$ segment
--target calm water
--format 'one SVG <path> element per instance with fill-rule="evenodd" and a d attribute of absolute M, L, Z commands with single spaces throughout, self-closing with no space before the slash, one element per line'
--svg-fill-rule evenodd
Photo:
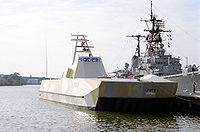
<path fill-rule="evenodd" d="M 44 132 L 51 131 L 60 132 L 71 131 L 69 132 L 82 131 L 86 132 L 91 131 L 154 131 L 183 131 L 187 132 L 194 131 L 200 131 L 200 116 L 194 115 L 184 114 L 180 114 L 152 115 L 147 115 L 143 114 L 135 115 L 124 114 L 107 112 L 101 112 L 86 110 L 80 110 L 61 104 L 47 101 L 39 99 L 38 92 L 39 86 L 22 86 L 16 87 L 0 87 L 0 131 L 6 132 L 6 131 L 10 132 L 19 131 L 27 132 L 31 131 Z"/>

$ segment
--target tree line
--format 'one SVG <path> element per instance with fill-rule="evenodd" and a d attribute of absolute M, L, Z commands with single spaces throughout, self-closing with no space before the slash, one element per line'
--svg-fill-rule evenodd
<path fill-rule="evenodd" d="M 14 74 L 6 75 L 5 75 L 2 77 L 0 77 L 0 86 L 14 86 L 25 85 L 26 83 L 26 82 L 19 73 L 15 72 Z"/>

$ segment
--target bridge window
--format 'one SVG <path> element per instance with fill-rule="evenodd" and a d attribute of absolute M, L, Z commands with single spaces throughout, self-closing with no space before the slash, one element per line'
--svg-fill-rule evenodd
<path fill-rule="evenodd" d="M 97 62 L 98 60 L 98 58 L 92 58 L 92 60 L 91 58 L 92 62 Z"/>
<path fill-rule="evenodd" d="M 83 61 L 83 58 L 79 58 L 78 62 L 79 61 Z"/>
<path fill-rule="evenodd" d="M 99 62 L 100 60 L 100 58 L 92 58 L 87 57 L 83 58 L 79 58 L 79 61 L 90 62 Z"/>

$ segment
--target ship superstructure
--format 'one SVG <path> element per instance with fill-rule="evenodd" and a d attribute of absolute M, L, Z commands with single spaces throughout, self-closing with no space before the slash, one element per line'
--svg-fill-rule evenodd
<path fill-rule="evenodd" d="M 88 43 L 89 40 L 86 39 L 87 36 L 85 35 L 72 35 L 73 39 L 70 40 L 75 41 L 75 46 L 73 59 L 72 63 L 71 68 L 68 68 L 67 73 L 67 77 L 72 78 L 92 78 L 103 77 L 107 77 L 107 75 L 101 59 L 100 57 L 94 57 L 91 51 L 91 48 L 95 48 L 93 46 L 89 46 Z"/>
<path fill-rule="evenodd" d="M 150 74 L 152 74 L 160 76 L 164 76 L 168 75 L 179 74 L 182 72 L 181 69 L 180 58 L 176 58 L 169 54 L 166 54 L 166 51 L 164 47 L 164 41 L 169 40 L 171 39 L 171 35 L 169 34 L 170 30 L 165 30 L 165 22 L 162 20 L 157 18 L 157 16 L 153 14 L 152 7 L 152 1 L 151 4 L 151 10 L 150 19 L 146 20 L 140 20 L 146 23 L 147 27 L 148 28 L 143 31 L 147 31 L 147 35 L 144 36 L 140 35 L 132 35 L 127 37 L 136 37 L 138 42 L 138 45 L 136 49 L 136 54 L 132 57 L 131 68 L 132 71 L 135 76 Z M 144 53 L 142 57 L 140 54 L 140 45 L 139 41 L 142 40 L 139 38 L 145 38 L 146 46 L 145 55 Z M 167 36 L 168 38 L 163 39 L 163 36 Z"/>

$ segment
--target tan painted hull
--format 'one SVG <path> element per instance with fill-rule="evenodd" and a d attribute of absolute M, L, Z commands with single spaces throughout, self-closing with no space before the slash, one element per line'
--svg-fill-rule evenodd
<path fill-rule="evenodd" d="M 39 90 L 41 98 L 53 101 L 74 105 L 86 107 L 91 108 L 95 108 L 97 104 L 99 98 L 154 98 L 169 98 L 174 97 L 175 94 L 177 89 L 177 84 L 176 82 L 166 81 L 142 81 L 119 79 L 74 79 L 64 78 L 66 79 L 56 80 L 43 80 Z"/>

